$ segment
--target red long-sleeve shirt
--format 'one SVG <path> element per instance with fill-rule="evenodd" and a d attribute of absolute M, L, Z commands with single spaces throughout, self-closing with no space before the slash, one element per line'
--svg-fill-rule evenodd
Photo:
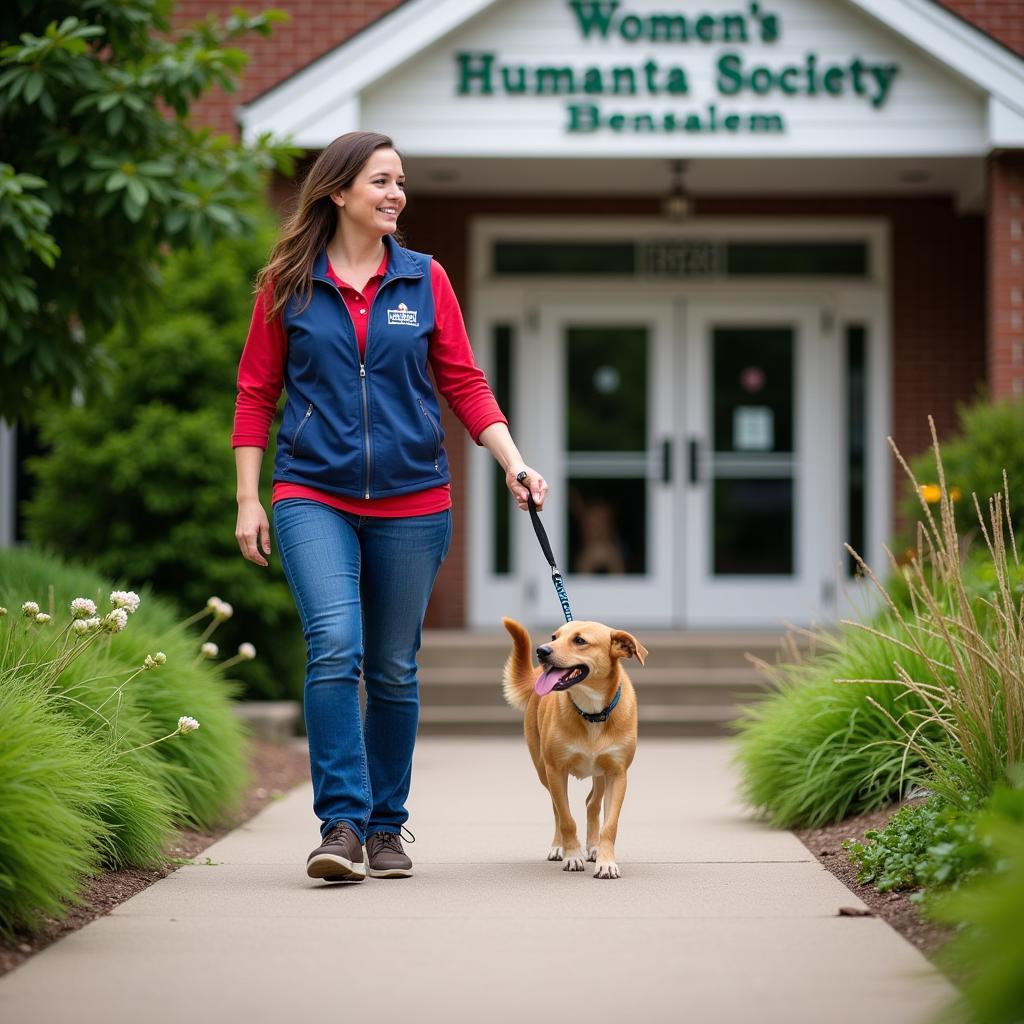
<path fill-rule="evenodd" d="M 476 364 L 457 299 L 444 269 L 435 261 L 431 261 L 431 284 L 435 309 L 435 326 L 429 342 L 428 358 L 438 390 L 477 444 L 481 432 L 494 423 L 507 423 L 480 368 Z M 272 423 L 283 385 L 288 348 L 287 334 L 280 316 L 267 323 L 266 311 L 269 295 L 264 291 L 257 296 L 250 328 L 240 362 L 232 447 L 254 446 L 266 449 Z M 444 485 L 409 494 L 365 500 L 341 497 L 299 484 L 275 480 L 271 501 L 298 497 L 311 499 L 354 514 L 397 517 L 430 514 L 451 507 L 450 485 Z M 352 319 L 362 359 L 365 352 L 368 320 L 372 303 L 387 268 L 387 255 L 361 293 L 342 280 L 328 264 L 328 275 L 338 287 Z"/>

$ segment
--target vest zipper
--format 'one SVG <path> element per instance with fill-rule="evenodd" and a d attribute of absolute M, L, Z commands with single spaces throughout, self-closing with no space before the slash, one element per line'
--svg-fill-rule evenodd
<path fill-rule="evenodd" d="M 291 458 L 294 462 L 296 455 L 299 438 L 305 427 L 310 419 L 314 409 L 313 403 L 309 403 L 307 410 L 303 419 L 294 433 L 291 448 Z"/>
<path fill-rule="evenodd" d="M 364 450 L 366 467 L 364 489 L 364 498 L 369 501 L 370 497 L 369 483 L 371 478 L 371 456 L 369 426 L 368 401 L 365 366 L 361 360 L 359 369 L 360 375 L 361 396 L 363 413 L 364 441 Z"/>

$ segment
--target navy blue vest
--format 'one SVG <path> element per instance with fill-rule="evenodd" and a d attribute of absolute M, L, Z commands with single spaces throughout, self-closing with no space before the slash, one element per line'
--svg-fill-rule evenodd
<path fill-rule="evenodd" d="M 284 381 L 288 398 L 278 436 L 274 479 L 306 485 L 347 497 L 372 498 L 405 494 L 444 484 L 450 480 L 439 407 L 429 373 L 428 344 L 436 322 L 430 275 L 431 256 L 404 249 L 387 236 L 383 237 L 389 253 L 387 270 L 370 307 L 365 358 L 361 364 L 354 326 L 340 292 L 328 276 L 326 250 L 315 261 L 312 280 L 312 302 L 300 312 L 297 298 L 290 299 L 282 315 L 289 342 Z"/>

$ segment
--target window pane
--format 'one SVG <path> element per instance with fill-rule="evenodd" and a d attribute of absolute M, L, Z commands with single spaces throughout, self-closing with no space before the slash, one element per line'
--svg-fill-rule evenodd
<path fill-rule="evenodd" d="M 793 448 L 793 412 L 794 396 L 793 331 L 788 328 L 730 328 L 715 328 L 713 336 L 714 354 L 713 370 L 714 426 L 714 452 L 791 452 Z"/>
<path fill-rule="evenodd" d="M 601 478 L 568 478 L 570 572 L 577 574 L 632 575 L 645 573 L 647 564 L 646 539 L 646 479 Z"/>
<path fill-rule="evenodd" d="M 867 244 L 860 242 L 830 243 L 826 242 L 729 242 L 726 247 L 727 252 L 726 263 L 728 276 L 757 275 L 866 276 L 868 268 Z"/>
<path fill-rule="evenodd" d="M 494 273 L 499 274 L 544 275 L 553 274 L 584 275 L 617 274 L 633 275 L 635 271 L 635 247 L 633 242 L 499 242 L 494 244 Z"/>
<path fill-rule="evenodd" d="M 571 327 L 566 331 L 567 433 L 567 447 L 570 452 L 599 451 L 645 451 L 647 446 L 647 330 L 642 327 Z"/>
<path fill-rule="evenodd" d="M 715 575 L 791 575 L 793 571 L 793 480 L 781 479 L 716 479 L 713 484 L 714 539 L 713 552 L 713 571 Z"/>

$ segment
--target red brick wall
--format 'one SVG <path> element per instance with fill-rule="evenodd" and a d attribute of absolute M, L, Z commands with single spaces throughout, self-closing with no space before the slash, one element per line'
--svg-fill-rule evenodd
<path fill-rule="evenodd" d="M 1019 0 L 937 0 L 940 4 L 976 26 L 1006 46 L 1019 54 L 1024 55 L 1024 4 Z"/>
<path fill-rule="evenodd" d="M 929 447 L 927 416 L 933 415 L 941 438 L 955 426 L 956 404 L 973 399 L 985 377 L 986 337 L 985 266 L 985 221 L 981 215 L 959 215 L 948 197 L 901 200 L 883 198 L 828 199 L 701 197 L 699 207 L 701 215 L 886 218 L 891 231 L 892 427 L 896 442 L 908 457 Z M 467 302 L 469 220 L 476 216 L 607 215 L 610 208 L 621 216 L 656 215 L 657 202 L 649 199 L 597 198 L 574 200 L 562 198 L 435 198 L 414 196 L 402 221 L 409 246 L 433 253 L 445 266 L 462 301 Z M 462 444 L 453 441 L 465 435 L 459 423 L 446 419 L 456 486 L 455 533 L 451 553 L 438 582 L 427 620 L 431 626 L 459 626 L 465 623 L 466 519 L 469 505 Z M 893 462 L 892 477 L 897 493 L 904 485 L 903 474 Z"/>
<path fill-rule="evenodd" d="M 1024 395 L 1024 151 L 995 154 L 988 159 L 989 178 L 987 232 L 988 287 L 987 300 L 989 314 L 988 331 L 988 376 L 991 395 L 996 398 Z"/>
<path fill-rule="evenodd" d="M 263 0 L 242 5 L 252 12 L 268 9 L 282 10 L 290 16 L 290 21 L 276 26 L 270 38 L 252 34 L 234 44 L 251 54 L 240 91 L 229 95 L 217 88 L 193 107 L 193 119 L 223 132 L 236 133 L 234 110 L 337 46 L 361 29 L 399 5 L 405 0 Z M 240 0 L 176 0 L 172 23 L 178 28 L 204 20 L 211 14 L 222 20 L 240 5 Z"/>

